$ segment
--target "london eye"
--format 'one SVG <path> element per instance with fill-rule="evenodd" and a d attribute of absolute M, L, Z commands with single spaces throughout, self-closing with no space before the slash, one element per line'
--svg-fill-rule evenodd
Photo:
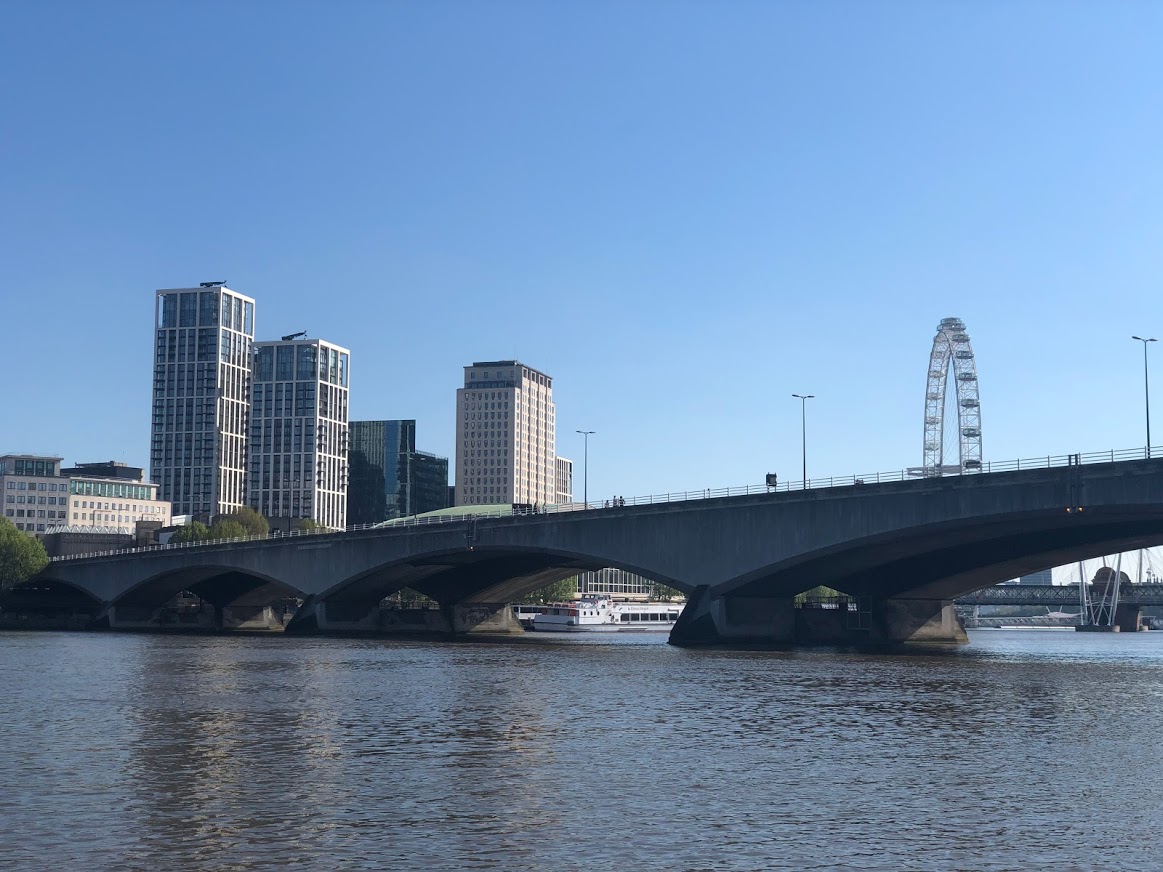
<path fill-rule="evenodd" d="M 929 362 L 926 392 L 923 464 L 921 472 L 926 477 L 981 471 L 982 466 L 982 439 L 979 388 L 974 355 L 964 323 L 958 318 L 946 318 L 941 320 L 934 338 Z M 946 430 L 948 424 L 956 417 L 956 436 Z M 953 394 L 954 402 L 947 405 L 948 394 Z"/>

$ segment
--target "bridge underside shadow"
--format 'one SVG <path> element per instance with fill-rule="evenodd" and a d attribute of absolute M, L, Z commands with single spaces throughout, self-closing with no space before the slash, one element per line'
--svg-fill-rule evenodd
<path fill-rule="evenodd" d="M 954 598 L 1044 568 L 1125 551 L 1163 544 L 1163 509 L 1134 509 L 1044 513 L 932 525 L 902 536 L 870 538 L 807 554 L 698 592 L 672 635 L 672 643 L 691 645 L 742 642 L 793 644 L 808 641 L 840 641 L 881 645 L 915 644 L 944 645 L 964 643 L 968 638 L 952 607 Z M 795 595 L 818 586 L 826 586 L 852 598 L 826 617 L 793 608 Z M 812 621 L 825 626 L 812 640 Z"/>
<path fill-rule="evenodd" d="M 116 629 L 150 629 L 178 624 L 194 629 L 282 630 L 282 619 L 273 607 L 278 601 L 301 598 L 304 593 L 275 579 L 221 567 L 192 567 L 160 575 L 134 587 L 105 607 L 96 619 L 96 625 Z M 175 596 L 188 591 L 209 607 L 197 611 L 174 606 Z"/>
<path fill-rule="evenodd" d="M 82 629 L 88 627 L 101 612 L 103 604 L 89 593 L 70 584 L 47 578 L 38 578 L 14 586 L 4 593 L 0 608 L 3 614 L 0 625 L 7 628 Z"/>
<path fill-rule="evenodd" d="M 419 559 L 392 563 L 345 581 L 320 596 L 309 598 L 286 628 L 289 633 L 402 631 L 460 633 L 522 633 L 508 606 L 530 592 L 590 570 L 597 570 L 613 565 L 609 561 L 537 550 L 461 549 Z M 405 588 L 413 589 L 439 604 L 441 608 L 410 613 L 379 610 L 382 599 Z M 640 568 L 620 567 L 643 575 Z"/>

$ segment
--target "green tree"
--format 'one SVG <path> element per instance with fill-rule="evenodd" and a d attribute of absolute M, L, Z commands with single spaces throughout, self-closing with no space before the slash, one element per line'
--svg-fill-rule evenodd
<path fill-rule="evenodd" d="M 304 518 L 297 521 L 295 525 L 298 530 L 306 532 L 318 532 L 328 529 L 326 526 L 310 518 Z"/>
<path fill-rule="evenodd" d="M 229 520 L 237 522 L 245 531 L 245 535 L 264 537 L 269 535 L 270 528 L 268 520 L 254 508 L 247 506 L 236 510 L 218 520 Z"/>
<path fill-rule="evenodd" d="M 49 560 L 42 542 L 38 539 L 17 529 L 13 523 L 6 518 L 0 517 L 0 588 L 6 589 L 35 575 L 48 566 Z"/>
<path fill-rule="evenodd" d="M 670 601 L 683 598 L 684 594 L 680 591 L 674 588 L 656 582 L 652 587 L 649 594 L 649 599 L 655 601 Z"/>
<path fill-rule="evenodd" d="M 248 531 L 244 528 L 242 524 L 227 515 L 216 520 L 209 530 L 209 539 L 214 540 L 232 539 L 244 537 L 248 535 Z"/>
<path fill-rule="evenodd" d="M 796 603 L 801 603 L 806 600 L 811 600 L 835 598 L 843 596 L 840 592 L 831 588 L 824 586 L 818 586 L 796 595 L 794 599 Z"/>
<path fill-rule="evenodd" d="M 435 606 L 436 602 L 429 597 L 411 588 L 404 588 L 384 599 L 386 602 L 395 607 L 410 608 L 425 608 Z"/>
<path fill-rule="evenodd" d="M 577 591 L 577 577 L 575 576 L 551 584 L 531 592 L 520 599 L 520 603 L 533 604 L 544 604 L 572 600 Z"/>
<path fill-rule="evenodd" d="M 194 521 L 175 530 L 170 539 L 170 544 L 186 544 L 196 542 L 205 541 L 210 538 L 210 529 L 203 523 L 198 521 Z"/>

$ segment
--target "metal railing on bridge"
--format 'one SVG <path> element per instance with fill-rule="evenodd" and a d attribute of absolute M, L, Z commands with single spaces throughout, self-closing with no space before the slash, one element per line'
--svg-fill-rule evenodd
<path fill-rule="evenodd" d="M 632 497 L 615 497 L 583 503 L 536 506 L 475 505 L 475 512 L 408 517 L 372 524 L 352 525 L 343 530 L 322 529 L 271 533 L 266 536 L 252 536 L 106 550 L 51 558 L 55 562 L 118 554 L 137 553 L 178 548 L 211 547 L 227 544 L 300 536 L 336 535 L 374 529 L 388 530 L 526 515 L 536 515 L 650 505 L 700 500 L 847 487 L 896 482 L 926 480 L 922 470 L 905 469 L 856 475 L 822 477 L 783 482 L 773 485 L 760 484 L 670 492 Z M 1120 462 L 1163 457 L 1163 449 L 1139 448 L 1096 452 L 1044 456 L 1005 461 L 984 462 L 979 470 L 967 470 L 942 477 L 977 476 L 995 473 Z"/>

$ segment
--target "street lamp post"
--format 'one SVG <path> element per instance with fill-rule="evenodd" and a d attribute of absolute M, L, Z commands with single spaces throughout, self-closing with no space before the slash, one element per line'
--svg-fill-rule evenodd
<path fill-rule="evenodd" d="M 1148 370 L 1147 357 L 1147 347 L 1148 343 L 1157 341 L 1157 338 L 1145 338 L 1137 336 L 1131 337 L 1143 343 L 1144 363 L 1144 380 L 1145 402 L 1146 424 L 1146 454 L 1149 459 L 1151 448 L 1150 423 L 1149 396 Z"/>
<path fill-rule="evenodd" d="M 803 479 L 803 489 L 807 489 L 806 458 L 806 400 L 814 397 L 814 395 L 805 395 L 793 394 L 792 397 L 801 399 L 802 446 L 803 468 L 802 481 Z"/>
<path fill-rule="evenodd" d="M 588 510 L 588 436 L 596 434 L 596 431 L 588 431 L 576 430 L 577 433 L 583 435 L 584 440 L 583 459 L 583 498 L 585 506 Z"/>

